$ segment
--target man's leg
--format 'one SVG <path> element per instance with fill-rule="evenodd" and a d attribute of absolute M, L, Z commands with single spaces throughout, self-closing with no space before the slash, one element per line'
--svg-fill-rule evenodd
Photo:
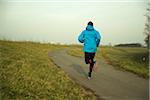
<path fill-rule="evenodd" d="M 93 59 L 90 59 L 89 62 L 90 62 L 89 69 L 89 74 L 88 72 L 89 75 L 87 76 L 91 77 L 92 72 L 94 64 Z"/>
<path fill-rule="evenodd" d="M 89 67 L 89 71 L 88 76 L 91 77 L 92 72 L 94 64 L 95 63 L 93 59 L 94 59 L 95 53 L 91 53 L 90 56 L 89 63 L 90 63 Z"/>
<path fill-rule="evenodd" d="M 89 64 L 89 53 L 85 52 L 85 63 L 88 64 Z"/>

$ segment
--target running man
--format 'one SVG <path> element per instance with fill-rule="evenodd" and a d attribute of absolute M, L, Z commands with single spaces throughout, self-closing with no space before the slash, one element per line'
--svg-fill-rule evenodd
<path fill-rule="evenodd" d="M 96 52 L 97 48 L 99 45 L 101 38 L 101 36 L 99 32 L 94 29 L 93 24 L 91 21 L 89 22 L 88 23 L 86 29 L 83 31 L 82 32 L 79 36 L 78 38 L 79 42 L 84 43 L 83 52 L 84 50 L 85 56 L 85 63 L 88 64 L 89 64 L 89 66 L 88 79 L 91 79 L 91 76 L 94 64 L 97 62 L 93 60 Z"/>

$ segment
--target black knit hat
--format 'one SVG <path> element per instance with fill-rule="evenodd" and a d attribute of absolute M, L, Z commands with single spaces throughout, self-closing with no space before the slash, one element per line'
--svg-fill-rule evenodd
<path fill-rule="evenodd" d="M 89 21 L 88 24 L 89 25 L 93 26 L 93 22 Z"/>

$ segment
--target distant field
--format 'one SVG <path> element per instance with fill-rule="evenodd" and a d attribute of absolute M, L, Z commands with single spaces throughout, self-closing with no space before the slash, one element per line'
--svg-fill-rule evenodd
<path fill-rule="evenodd" d="M 145 78 L 148 78 L 149 76 L 149 67 L 148 62 L 149 64 L 148 55 L 148 49 L 146 48 L 137 48 L 131 47 L 133 48 L 129 47 L 100 47 L 100 49 L 99 47 L 96 55 L 96 58 L 105 59 L 107 63 L 111 64 L 112 65 L 116 68 L 123 69 L 121 70 L 126 70 L 134 73 Z M 84 55 L 82 51 L 82 47 L 80 46 L 72 46 L 68 52 L 68 54 L 72 55 L 73 56 L 83 57 Z"/>
<path fill-rule="evenodd" d="M 29 42 L 16 42 L 4 41 L 0 41 L 0 94 L 1 100 L 6 100 L 10 99 L 10 100 L 14 99 L 21 100 L 42 100 L 40 99 L 49 100 L 93 100 L 95 97 L 91 92 L 87 91 L 80 86 L 75 83 L 59 68 L 48 58 L 48 52 L 50 51 L 57 50 L 61 48 L 63 48 L 63 46 L 52 45 L 48 44 L 44 44 Z"/>

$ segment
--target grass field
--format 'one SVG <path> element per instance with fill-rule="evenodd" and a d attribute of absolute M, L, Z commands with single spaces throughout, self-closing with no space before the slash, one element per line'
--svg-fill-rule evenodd
<path fill-rule="evenodd" d="M 112 65 L 116 68 L 118 68 L 122 70 L 126 70 L 136 74 L 142 77 L 147 78 L 149 77 L 149 64 L 148 49 L 146 48 L 135 48 L 131 47 L 133 48 L 125 47 L 103 47 L 105 46 L 98 48 L 96 56 L 96 60 L 97 58 L 101 59 L 105 59 L 107 63 Z M 68 52 L 68 54 L 72 55 L 73 56 L 83 57 L 84 55 L 82 51 L 82 47 L 80 46 L 72 46 Z"/>
<path fill-rule="evenodd" d="M 47 44 L 43 44 L 30 42 L 18 42 L 4 41 L 0 41 L 0 94 L 1 100 L 15 99 L 20 100 L 42 100 L 40 99 L 49 100 L 91 100 L 95 99 L 95 97 L 91 92 L 84 89 L 71 80 L 68 76 L 49 59 L 48 54 L 50 52 L 64 47 L 60 46 Z"/>

